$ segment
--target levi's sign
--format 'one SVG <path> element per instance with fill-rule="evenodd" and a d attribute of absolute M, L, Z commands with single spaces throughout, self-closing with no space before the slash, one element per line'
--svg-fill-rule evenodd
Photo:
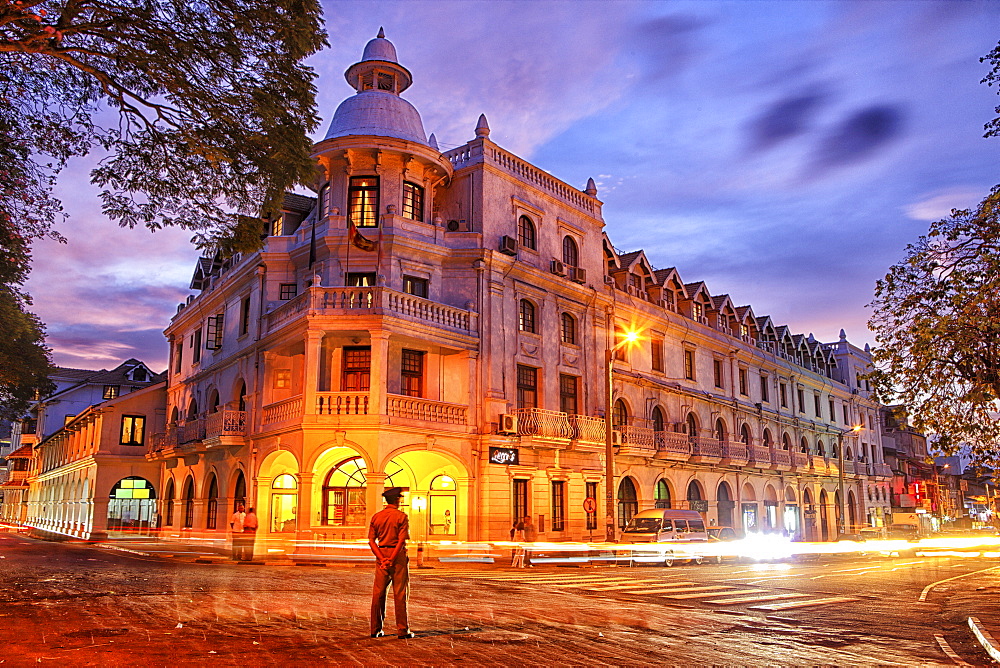
<path fill-rule="evenodd" d="M 518 449 L 511 448 L 489 447 L 489 463 L 508 465 L 519 465 L 519 453 Z"/>

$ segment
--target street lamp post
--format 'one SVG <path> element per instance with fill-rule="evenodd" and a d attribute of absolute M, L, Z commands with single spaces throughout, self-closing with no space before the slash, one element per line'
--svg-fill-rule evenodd
<path fill-rule="evenodd" d="M 846 501 L 845 496 L 844 458 L 843 451 L 843 440 L 845 435 L 859 432 L 862 426 L 858 425 L 848 430 L 842 430 L 837 434 L 838 442 L 837 448 L 838 460 L 839 512 L 838 523 L 838 538 L 845 533 L 845 519 L 846 521 L 845 505 Z"/>
<path fill-rule="evenodd" d="M 605 450 L 606 469 L 605 473 L 606 481 L 606 542 L 610 543 L 615 541 L 614 466 L 613 433 L 612 413 L 613 409 L 613 377 L 614 355 L 617 350 L 625 345 L 634 343 L 638 338 L 638 333 L 634 331 L 626 331 L 620 341 L 605 350 L 605 381 L 606 385 L 605 404 Z"/>

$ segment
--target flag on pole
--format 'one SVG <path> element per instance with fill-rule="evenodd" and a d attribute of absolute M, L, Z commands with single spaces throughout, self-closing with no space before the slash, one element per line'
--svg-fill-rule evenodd
<path fill-rule="evenodd" d="M 375 251 L 379 245 L 376 241 L 371 240 L 363 236 L 358 230 L 353 221 L 350 221 L 348 225 L 348 233 L 351 244 L 361 250 L 368 252 Z"/>

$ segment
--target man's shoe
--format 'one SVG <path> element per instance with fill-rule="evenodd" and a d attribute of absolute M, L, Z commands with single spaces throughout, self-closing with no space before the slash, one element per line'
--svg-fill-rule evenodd
<path fill-rule="evenodd" d="M 384 636 L 385 635 L 383 631 L 379 631 L 375 633 L 373 633 L 369 636 L 372 638 L 380 638 Z"/>
<path fill-rule="evenodd" d="M 403 639 L 411 639 L 416 637 L 414 633 L 410 632 L 405 632 L 407 633 L 399 634 L 398 633 L 397 638 L 402 640 Z"/>

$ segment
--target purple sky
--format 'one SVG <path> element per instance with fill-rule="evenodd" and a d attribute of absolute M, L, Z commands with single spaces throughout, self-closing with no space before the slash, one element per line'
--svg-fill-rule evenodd
<path fill-rule="evenodd" d="M 415 83 L 404 95 L 421 111 L 425 129 L 447 150 L 472 138 L 479 113 L 488 115 L 493 140 L 580 189 L 590 176 L 597 180 L 609 237 L 622 252 L 643 248 L 654 267 L 677 267 L 685 282 L 704 280 L 713 294 L 729 293 L 736 304 L 752 304 L 756 313 L 828 342 L 843 328 L 854 343 L 874 342 L 865 325 L 874 283 L 932 221 L 953 208 L 974 206 L 996 182 L 1000 141 L 982 139 L 982 127 L 999 101 L 994 90 L 979 83 L 989 68 L 978 61 L 1000 40 L 1000 2 L 497 2 L 424 2 L 326 2 L 330 48 L 311 59 L 318 76 L 321 139 L 338 103 L 353 92 L 342 76 L 382 25 Z M 133 355 L 162 370 L 168 352 L 161 332 L 187 293 L 196 255 L 183 231 L 122 230 L 101 216 L 95 192 L 87 185 L 89 164 L 81 160 L 63 174 L 59 191 L 72 218 L 62 229 L 70 244 L 38 243 L 30 288 L 58 365 L 106 369 Z"/>

